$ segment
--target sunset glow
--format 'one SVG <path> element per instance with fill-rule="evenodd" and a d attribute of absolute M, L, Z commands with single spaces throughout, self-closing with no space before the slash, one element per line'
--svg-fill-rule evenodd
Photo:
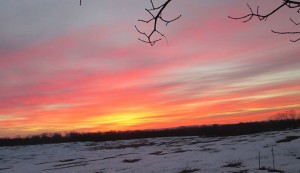
<path fill-rule="evenodd" d="M 237 16 L 248 12 L 245 1 L 237 2 L 233 0 L 224 1 L 175 1 L 167 7 L 166 16 L 171 17 L 181 14 L 182 18 L 166 27 L 160 26 L 168 38 L 168 44 L 164 41 L 160 41 L 153 47 L 138 41 L 139 35 L 134 28 L 138 18 L 148 18 L 144 8 L 150 5 L 148 0 L 132 0 L 126 1 L 118 0 L 84 1 L 81 7 L 74 1 L 44 0 L 46 1 L 29 0 L 25 2 L 10 0 L 1 3 L 0 10 L 0 137 L 37 134 L 47 132 L 64 132 L 73 131 L 86 132 L 119 130 L 154 129 L 193 125 L 233 123 L 251 121 L 265 120 L 277 112 L 287 110 L 300 110 L 300 54 L 299 43 L 289 43 L 290 36 L 274 35 L 269 29 L 286 30 L 293 27 L 289 21 L 290 11 L 284 11 L 265 22 L 254 20 L 248 23 L 228 19 L 228 14 Z"/>

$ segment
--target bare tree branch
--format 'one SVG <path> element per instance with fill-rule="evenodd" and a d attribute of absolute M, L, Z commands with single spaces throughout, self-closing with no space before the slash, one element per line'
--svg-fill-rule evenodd
<path fill-rule="evenodd" d="M 284 7 L 287 7 L 291 9 L 298 8 L 297 12 L 300 13 L 300 3 L 299 1 L 289 0 L 281 0 L 284 2 L 281 4 L 276 8 L 270 12 L 264 15 L 260 14 L 259 11 L 259 6 L 257 6 L 256 12 L 253 11 L 249 4 L 247 4 L 248 7 L 250 11 L 250 13 L 241 17 L 235 17 L 227 16 L 231 19 L 238 20 L 243 20 L 244 23 L 250 21 L 253 17 L 257 17 L 261 22 L 261 20 L 265 20 L 265 21 L 272 15 L 277 12 Z M 274 33 L 279 34 L 300 34 L 300 32 L 280 32 L 272 30 L 270 30 Z M 300 23 L 296 23 L 291 17 L 290 19 L 295 25 L 299 25 Z M 300 38 L 296 39 L 290 40 L 292 42 L 296 42 L 300 40 Z"/>
<path fill-rule="evenodd" d="M 182 16 L 180 15 L 177 17 L 170 20 L 166 20 L 163 16 L 163 12 L 168 5 L 172 0 L 165 0 L 165 2 L 160 5 L 157 6 L 153 1 L 154 0 L 150 0 L 151 6 L 151 8 L 147 9 L 146 7 L 145 11 L 151 16 L 150 19 L 146 20 L 142 19 L 138 19 L 138 21 L 144 23 L 148 24 L 149 23 L 153 23 L 152 30 L 148 33 L 141 30 L 136 26 L 135 27 L 135 28 L 139 34 L 140 34 L 145 38 L 138 38 L 138 40 L 142 41 L 142 42 L 150 44 L 151 46 L 155 45 L 155 43 L 163 39 L 165 39 L 168 45 L 168 41 L 167 38 L 162 32 L 158 30 L 158 21 L 162 21 L 163 22 L 168 26 L 168 24 L 173 22 L 177 20 Z M 285 7 L 292 9 L 296 9 L 297 11 L 296 12 L 300 14 L 300 0 L 277 0 L 283 2 L 278 5 L 278 6 L 268 13 L 264 14 L 261 14 L 259 10 L 259 6 L 257 6 L 255 12 L 249 4 L 247 4 L 247 8 L 248 7 L 250 12 L 249 13 L 245 15 L 240 17 L 236 17 L 228 16 L 228 18 L 236 20 L 241 20 L 245 23 L 250 21 L 250 20 L 254 18 L 258 18 L 260 21 L 265 20 L 265 21 L 271 16 Z M 271 31 L 276 34 L 287 35 L 300 35 L 300 32 L 283 32 L 272 30 Z M 295 25 L 300 25 L 300 23 L 290 18 L 290 21 Z M 300 41 L 300 36 L 299 38 L 289 40 L 292 42 L 296 42 Z M 80 0 L 80 7 L 82 4 L 82 0 Z M 159 37 L 161 38 L 157 38 L 157 36 Z"/>
<path fill-rule="evenodd" d="M 237 20 L 244 19 L 246 19 L 242 22 L 247 22 L 251 20 L 253 17 L 257 17 L 260 20 L 267 20 L 267 18 L 279 10 L 287 4 L 287 2 L 285 2 L 278 7 L 269 13 L 265 15 L 263 15 L 259 14 L 259 6 L 257 6 L 257 10 L 255 14 L 252 9 L 248 3 L 247 5 L 251 13 L 241 17 L 234 17 L 228 16 L 229 18 Z"/>
<path fill-rule="evenodd" d="M 295 34 L 300 34 L 300 32 L 280 32 L 272 30 L 270 30 L 274 33 L 283 35 L 288 34 L 288 35 Z M 293 42 L 296 42 L 300 40 L 300 38 L 296 39 L 292 39 L 289 41 Z"/>
<path fill-rule="evenodd" d="M 156 7 L 153 1 L 154 0 L 150 0 L 150 1 L 152 8 L 148 9 L 146 8 L 145 10 L 150 14 L 151 18 L 148 20 L 138 19 L 139 22 L 148 23 L 153 22 L 153 28 L 150 33 L 142 32 L 136 25 L 135 27 L 138 32 L 139 33 L 144 36 L 145 36 L 145 39 L 143 39 L 139 38 L 139 40 L 143 42 L 148 43 L 152 46 L 156 43 L 156 42 L 161 40 L 161 38 L 152 40 L 155 33 L 159 35 L 165 39 L 168 45 L 168 41 L 166 37 L 166 36 L 157 29 L 158 25 L 158 20 L 159 20 L 163 21 L 166 25 L 167 26 L 168 24 L 177 20 L 182 16 L 180 15 L 174 19 L 168 20 L 164 19 L 162 16 L 163 11 L 172 0 L 168 0 L 161 5 Z"/>
<path fill-rule="evenodd" d="M 295 25 L 299 25 L 300 23 L 296 23 L 291 17 L 290 19 Z"/>

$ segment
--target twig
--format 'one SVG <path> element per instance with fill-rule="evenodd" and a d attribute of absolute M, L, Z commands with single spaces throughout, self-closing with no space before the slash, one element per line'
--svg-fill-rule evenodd
<path fill-rule="evenodd" d="M 168 45 L 168 41 L 166 36 L 157 29 L 158 25 L 158 20 L 165 22 L 166 26 L 170 23 L 175 21 L 179 19 L 182 16 L 180 15 L 174 19 L 168 20 L 167 20 L 162 17 L 162 13 L 167 6 L 172 0 L 167 0 L 166 2 L 159 6 L 155 6 L 155 5 L 153 2 L 153 0 L 150 0 L 150 1 L 152 8 L 148 9 L 147 8 L 145 9 L 151 16 L 152 17 L 148 20 L 138 19 L 139 22 L 148 23 L 153 22 L 153 28 L 150 33 L 148 33 L 141 31 L 136 25 L 135 27 L 138 33 L 139 33 L 145 37 L 146 39 L 137 38 L 143 42 L 148 43 L 152 46 L 156 44 L 155 43 L 161 40 L 162 40 L 162 38 L 156 39 L 153 40 L 153 37 L 155 33 L 156 33 L 165 39 Z"/>
<path fill-rule="evenodd" d="M 272 30 L 270 30 L 274 33 L 284 35 L 298 34 L 300 34 L 300 32 L 280 32 Z M 298 42 L 300 39 L 300 38 L 296 39 L 292 39 L 289 41 L 294 42 Z"/>
<path fill-rule="evenodd" d="M 296 23 L 292 18 L 289 19 L 296 25 L 300 25 L 300 23 Z"/>
<path fill-rule="evenodd" d="M 272 153 L 273 163 L 273 170 L 275 170 L 275 165 L 274 152 L 273 148 L 271 149 Z"/>
<path fill-rule="evenodd" d="M 260 156 L 260 149 L 258 153 L 259 165 L 259 169 L 261 169 L 261 165 Z"/>
<path fill-rule="evenodd" d="M 270 12 L 264 15 L 260 14 L 259 11 L 259 6 L 257 6 L 256 12 L 254 12 L 249 4 L 247 4 L 247 5 L 249 9 L 250 13 L 241 17 L 234 17 L 228 16 L 228 18 L 236 20 L 243 20 L 244 23 L 250 21 L 253 17 L 257 17 L 260 21 L 263 20 L 267 20 L 269 16 L 270 16 L 277 12 L 285 6 L 292 9 L 295 8 L 299 8 L 297 11 L 299 14 L 300 12 L 300 2 L 292 0 L 283 0 L 283 3 L 281 4 L 276 8 Z M 272 30 L 270 30 L 274 33 L 279 34 L 300 34 L 300 32 L 280 32 Z M 300 39 L 299 37 L 298 39 L 293 39 L 289 41 L 293 42 L 298 42 Z M 292 18 L 290 18 L 291 22 L 292 22 L 296 25 L 299 25 L 300 23 L 296 23 Z"/>

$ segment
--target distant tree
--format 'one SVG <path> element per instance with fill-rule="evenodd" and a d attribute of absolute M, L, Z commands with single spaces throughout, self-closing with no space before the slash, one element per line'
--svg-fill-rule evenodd
<path fill-rule="evenodd" d="M 270 117 L 271 120 L 299 120 L 300 118 L 300 114 L 298 113 L 294 110 L 288 110 L 286 111 L 280 112 Z"/>

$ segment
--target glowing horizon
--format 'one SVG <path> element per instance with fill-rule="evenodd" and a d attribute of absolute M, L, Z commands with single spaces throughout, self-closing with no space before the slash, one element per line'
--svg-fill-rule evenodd
<path fill-rule="evenodd" d="M 193 125 L 235 123 L 240 122 L 264 120 L 273 114 L 281 111 L 293 109 L 299 112 L 300 108 L 300 54 L 299 43 L 290 43 L 288 36 L 275 35 L 269 31 L 274 28 L 283 30 L 292 28 L 290 23 L 284 19 L 292 15 L 288 10 L 278 14 L 279 18 L 271 18 L 266 22 L 252 21 L 248 23 L 228 19 L 227 15 L 239 15 L 247 12 L 246 3 L 230 0 L 226 2 L 212 1 L 204 3 L 200 1 L 179 2 L 175 1 L 169 6 L 166 14 L 169 18 L 181 13 L 183 17 L 166 28 L 161 26 L 169 41 L 169 46 L 163 40 L 153 47 L 138 41 L 139 34 L 134 30 L 138 18 L 146 17 L 143 10 L 149 3 L 148 1 L 132 0 L 132 5 L 120 0 L 116 2 L 107 1 L 87 1 L 81 6 L 70 0 L 60 2 L 51 0 L 43 1 L 29 0 L 25 2 L 10 1 L 3 2 L 0 8 L 1 35 L 0 50 L 0 137 L 37 134 L 47 132 L 128 130 L 151 129 Z M 271 4 L 265 4 L 268 9 Z M 207 13 L 212 14 L 207 19 Z"/>

